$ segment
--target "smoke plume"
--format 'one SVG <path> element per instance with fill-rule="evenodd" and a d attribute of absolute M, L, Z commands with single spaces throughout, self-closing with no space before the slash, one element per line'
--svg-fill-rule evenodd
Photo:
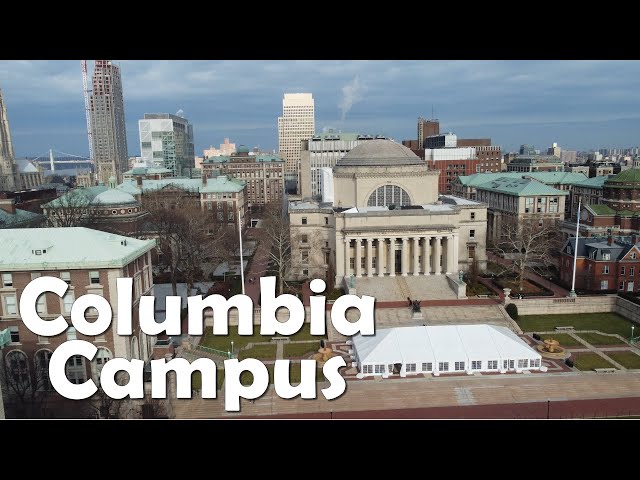
<path fill-rule="evenodd" d="M 358 75 L 349 83 L 342 87 L 342 98 L 339 104 L 339 107 L 341 111 L 341 122 L 345 121 L 346 116 L 352 108 L 354 104 L 362 100 L 365 89 L 365 87 L 360 83 Z"/>

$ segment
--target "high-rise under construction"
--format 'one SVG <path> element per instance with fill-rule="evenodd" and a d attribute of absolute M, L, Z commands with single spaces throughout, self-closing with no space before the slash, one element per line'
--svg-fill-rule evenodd
<path fill-rule="evenodd" d="M 5 191 L 13 191 L 20 188 L 20 179 L 16 165 L 13 147 L 10 132 L 6 109 L 1 89 L 0 92 L 0 192 Z"/>
<path fill-rule="evenodd" d="M 96 168 L 96 176 L 98 181 L 107 184 L 112 176 L 116 178 L 119 183 L 122 179 L 122 173 L 128 170 L 128 154 L 125 123 L 124 106 L 120 68 L 109 60 L 96 60 L 92 81 L 92 91 L 90 101 L 91 133 L 94 159 Z"/>

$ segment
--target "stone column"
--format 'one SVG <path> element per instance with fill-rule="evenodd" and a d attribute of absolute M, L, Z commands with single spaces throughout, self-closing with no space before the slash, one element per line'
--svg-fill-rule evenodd
<path fill-rule="evenodd" d="M 401 256 L 401 271 L 402 276 L 408 276 L 408 237 L 402 237 Z"/>
<path fill-rule="evenodd" d="M 366 276 L 368 277 L 372 277 L 373 275 L 372 263 L 373 251 L 373 240 L 372 238 L 368 238 L 366 239 L 367 245 L 367 249 L 366 254 L 367 258 L 366 263 Z"/>
<path fill-rule="evenodd" d="M 456 232 L 453 235 L 453 251 L 452 255 L 453 261 L 453 265 L 454 273 L 459 270 L 459 236 Z"/>
<path fill-rule="evenodd" d="M 419 243 L 420 237 L 413 237 L 413 275 L 415 276 L 419 275 Z"/>
<path fill-rule="evenodd" d="M 433 269 L 436 276 L 441 274 L 441 261 L 440 256 L 441 258 L 442 248 L 441 242 L 442 236 L 435 236 L 434 239 L 433 265 Z"/>
<path fill-rule="evenodd" d="M 455 273 L 455 267 L 453 264 L 453 254 L 454 250 L 453 245 L 453 235 L 447 237 L 446 246 L 446 273 Z"/>
<path fill-rule="evenodd" d="M 389 276 L 394 277 L 395 275 L 395 238 L 390 238 L 388 261 L 389 259 L 389 266 L 388 268 L 389 272 Z"/>
<path fill-rule="evenodd" d="M 431 252 L 430 243 L 431 237 L 423 237 L 423 252 L 422 256 L 423 262 L 423 266 L 422 271 L 424 275 L 431 275 Z"/>
<path fill-rule="evenodd" d="M 356 277 L 360 277 L 362 276 L 361 267 L 361 259 L 362 255 L 361 249 L 362 245 L 362 241 L 360 238 L 356 238 L 355 241 L 355 259 L 354 263 L 355 263 L 354 267 Z"/>
<path fill-rule="evenodd" d="M 345 265 L 344 272 L 344 276 L 349 276 L 350 274 L 350 239 L 346 238 L 344 240 L 345 248 L 344 253 Z"/>
<path fill-rule="evenodd" d="M 386 242 L 384 238 L 377 238 L 377 249 L 378 247 L 377 256 L 377 272 L 376 272 L 378 276 L 383 276 L 384 274 L 385 257 L 385 253 L 384 249 Z"/>

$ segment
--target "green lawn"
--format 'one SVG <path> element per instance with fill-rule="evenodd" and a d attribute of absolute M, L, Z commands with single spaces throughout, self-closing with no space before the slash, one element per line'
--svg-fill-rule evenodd
<path fill-rule="evenodd" d="M 260 335 L 260 330 L 259 325 L 254 325 L 253 335 L 242 336 L 238 334 L 238 326 L 228 326 L 228 335 L 213 335 L 212 327 L 206 327 L 204 331 L 204 335 L 200 341 L 200 345 L 223 351 L 230 351 L 231 347 L 231 341 L 234 341 L 234 352 L 238 352 L 242 348 L 246 347 L 247 343 L 258 343 L 270 341 L 272 336 L 264 336 Z M 314 336 L 310 334 L 310 323 L 305 323 L 301 329 L 295 334 L 288 337 L 292 340 L 300 341 L 309 340 L 318 340 L 322 338 L 326 338 L 326 336 Z"/>
<path fill-rule="evenodd" d="M 640 369 L 640 356 L 631 351 L 622 351 L 618 352 L 605 352 L 605 354 L 615 361 L 620 364 L 626 368 L 631 369 Z"/>
<path fill-rule="evenodd" d="M 577 330 L 597 330 L 605 333 L 618 334 L 626 338 L 630 336 L 631 332 L 631 322 L 619 315 L 614 313 L 585 313 L 581 314 L 549 315 L 540 315 L 520 316 L 517 321 L 521 329 L 526 332 L 552 331 L 557 326 L 573 326 Z"/>
<path fill-rule="evenodd" d="M 579 333 L 578 336 L 584 340 L 592 345 L 615 345 L 624 344 L 621 340 L 616 337 L 612 337 L 595 333 Z"/>
<path fill-rule="evenodd" d="M 569 335 L 565 333 L 561 333 L 557 334 L 540 334 L 541 339 L 544 340 L 551 338 L 557 340 L 560 344 L 561 347 L 584 346 L 581 343 Z"/>
<path fill-rule="evenodd" d="M 299 358 L 303 357 L 306 353 L 317 352 L 320 348 L 320 341 L 313 341 L 315 342 L 297 343 L 292 343 L 284 344 L 283 355 L 284 359 L 293 358 Z"/>
<path fill-rule="evenodd" d="M 305 323 L 303 326 L 296 334 L 289 336 L 290 340 L 294 341 L 315 340 L 319 340 L 323 338 L 325 339 L 327 338 L 326 334 L 322 336 L 311 335 L 310 330 L 310 323 Z"/>
<path fill-rule="evenodd" d="M 248 358 L 252 358 L 260 360 L 275 360 L 277 347 L 275 344 L 267 344 L 265 345 L 256 345 L 249 349 L 243 350 L 239 352 L 238 359 L 241 360 Z"/>
<path fill-rule="evenodd" d="M 192 375 L 192 390 L 200 390 L 202 387 L 202 377 L 200 371 L 195 371 Z M 216 380 L 217 390 L 220 390 L 224 381 L 224 375 L 225 369 L 217 369 Z"/>
<path fill-rule="evenodd" d="M 603 358 L 598 355 L 594 353 L 586 353 L 580 354 L 572 358 L 574 362 L 574 366 L 579 370 L 586 371 L 593 370 L 597 368 L 615 368 L 613 365 Z"/>

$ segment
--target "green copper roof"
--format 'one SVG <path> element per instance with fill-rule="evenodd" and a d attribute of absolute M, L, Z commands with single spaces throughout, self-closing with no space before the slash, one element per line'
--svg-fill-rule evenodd
<path fill-rule="evenodd" d="M 246 158 L 248 162 L 284 162 L 284 159 L 280 155 L 274 154 L 261 154 L 259 155 L 250 155 L 246 157 L 240 157 L 242 158 Z M 221 156 L 210 157 L 203 161 L 204 164 L 208 164 L 227 163 L 231 161 L 232 156 L 219 155 Z M 240 158 L 239 156 L 234 158 Z M 242 163 L 241 161 L 236 163 Z"/>
<path fill-rule="evenodd" d="M 146 179 L 142 179 L 142 193 L 160 190 L 172 186 L 188 191 L 204 193 L 219 193 L 238 192 L 243 190 L 245 185 L 244 181 L 236 179 L 231 179 L 225 176 L 219 176 L 215 178 L 208 178 L 206 187 L 202 185 L 202 180 L 198 178 L 194 179 L 186 178 L 167 178 L 158 180 Z M 117 188 L 133 194 L 140 194 L 136 180 L 127 180 L 120 184 Z M 133 193 L 134 188 L 137 193 Z"/>
<path fill-rule="evenodd" d="M 16 228 L 28 223 L 36 221 L 43 218 L 43 215 L 35 213 L 20 209 L 16 209 L 14 215 L 1 209 L 0 210 L 0 229 L 5 228 Z"/>
<path fill-rule="evenodd" d="M 599 176 L 593 177 L 581 181 L 571 182 L 572 185 L 583 187 L 602 188 L 605 182 L 611 177 L 606 175 Z"/>
<path fill-rule="evenodd" d="M 537 195 L 550 196 L 555 196 L 568 195 L 569 192 L 556 189 L 538 181 L 528 178 L 517 178 L 501 177 L 486 183 L 476 186 L 477 189 L 498 192 L 518 196 L 533 196 Z"/>
<path fill-rule="evenodd" d="M 640 183 L 640 168 L 633 168 L 622 171 L 616 175 L 609 177 L 609 181 L 614 182 L 636 183 Z"/>
<path fill-rule="evenodd" d="M 66 269 L 121 268 L 153 248 L 156 244 L 155 240 L 141 240 L 82 227 L 57 227 L 55 228 L 24 228 L 0 230 L 0 243 L 3 247 L 0 253 L 0 271 L 32 270 L 41 271 Z"/>
<path fill-rule="evenodd" d="M 161 167 L 137 167 L 132 169 L 125 172 L 124 171 L 124 175 L 135 175 L 156 174 L 171 173 L 172 170 Z"/>
<path fill-rule="evenodd" d="M 615 215 L 616 211 L 607 205 L 603 204 L 599 204 L 597 205 L 589 205 L 585 208 L 591 209 L 590 210 L 596 215 L 604 216 Z"/>
<path fill-rule="evenodd" d="M 544 184 L 572 184 L 588 180 L 588 177 L 582 173 L 564 172 L 503 172 L 499 173 L 478 173 L 470 175 L 457 177 L 459 182 L 466 186 L 472 187 L 483 184 L 498 178 L 520 178 L 525 177 L 532 178 Z"/>

